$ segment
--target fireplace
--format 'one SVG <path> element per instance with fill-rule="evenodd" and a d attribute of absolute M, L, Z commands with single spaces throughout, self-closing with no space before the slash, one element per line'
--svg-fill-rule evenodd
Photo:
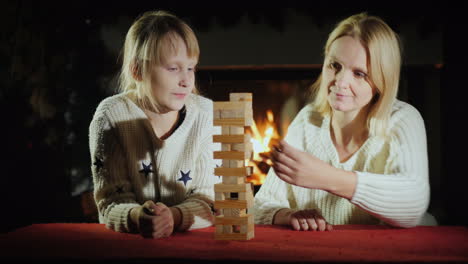
<path fill-rule="evenodd" d="M 219 67 L 201 67 L 197 73 L 197 84 L 201 94 L 215 101 L 224 101 L 229 97 L 229 93 L 238 92 L 248 92 L 253 94 L 253 105 L 254 125 L 245 130 L 252 136 L 254 152 L 253 158 L 246 161 L 246 165 L 254 167 L 253 174 L 246 179 L 253 184 L 255 193 L 264 181 L 271 164 L 269 157 L 270 148 L 285 136 L 289 125 L 299 110 L 308 102 L 310 85 L 317 78 L 320 71 L 320 65 L 311 65 L 309 66 L 293 66 L 275 67 L 271 66 Z"/>

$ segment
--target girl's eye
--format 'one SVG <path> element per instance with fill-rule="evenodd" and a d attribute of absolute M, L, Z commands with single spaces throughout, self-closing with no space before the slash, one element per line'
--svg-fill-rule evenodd
<path fill-rule="evenodd" d="M 329 65 L 330 68 L 338 71 L 339 70 L 341 69 L 341 65 L 339 63 L 335 62 L 331 62 Z"/>
<path fill-rule="evenodd" d="M 171 71 L 177 71 L 178 68 L 176 67 L 168 67 L 168 70 Z"/>

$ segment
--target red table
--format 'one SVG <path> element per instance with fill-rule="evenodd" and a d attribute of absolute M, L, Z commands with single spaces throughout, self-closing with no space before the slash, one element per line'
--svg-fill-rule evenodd
<path fill-rule="evenodd" d="M 101 262 L 106 260 L 113 262 L 130 262 L 134 260 L 139 262 L 164 263 L 172 262 L 225 263 L 231 263 L 236 261 L 255 262 L 397 262 L 468 262 L 468 227 L 458 226 L 421 227 L 406 229 L 400 229 L 383 226 L 348 225 L 335 227 L 332 232 L 298 232 L 285 227 L 269 226 L 255 226 L 255 239 L 247 241 L 217 241 L 213 239 L 214 233 L 213 227 L 176 234 L 168 238 L 155 240 L 142 238 L 138 235 L 119 233 L 109 230 L 103 224 L 35 224 L 0 235 L 0 259 L 23 262 L 40 260 Z"/>

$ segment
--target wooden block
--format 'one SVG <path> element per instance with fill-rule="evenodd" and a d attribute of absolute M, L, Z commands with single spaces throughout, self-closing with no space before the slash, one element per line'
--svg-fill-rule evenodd
<path fill-rule="evenodd" d="M 247 233 L 251 231 L 253 231 L 254 222 L 254 218 L 252 214 L 252 217 L 248 217 L 248 221 L 246 225 L 242 225 L 240 231 L 240 233 Z"/>
<path fill-rule="evenodd" d="M 244 111 L 250 108 L 248 107 L 252 105 L 252 102 L 250 101 L 215 101 L 217 102 L 213 102 L 213 109 L 214 111 L 219 110 L 223 111 L 228 110 L 239 110 Z"/>
<path fill-rule="evenodd" d="M 248 134 L 242 134 L 243 132 L 239 134 L 229 135 L 231 134 L 223 135 L 214 135 L 213 138 L 213 142 L 226 143 L 252 143 L 250 142 L 251 136 Z"/>
<path fill-rule="evenodd" d="M 248 158 L 249 158 L 249 153 L 238 151 L 214 151 L 213 153 L 214 159 L 220 159 L 239 160 L 244 160 Z"/>
<path fill-rule="evenodd" d="M 221 129 L 222 135 L 230 135 L 230 126 L 222 126 Z"/>
<path fill-rule="evenodd" d="M 248 166 L 244 167 L 237 167 L 232 168 L 228 167 L 219 167 L 214 169 L 214 173 L 215 175 L 224 176 L 248 176 L 252 174 L 253 172 L 253 167 L 251 166 Z"/>
<path fill-rule="evenodd" d="M 230 101 L 252 101 L 252 93 L 230 93 Z"/>
<path fill-rule="evenodd" d="M 245 176 L 223 176 L 222 179 L 222 183 L 225 184 L 242 184 L 246 182 Z"/>
<path fill-rule="evenodd" d="M 240 217 L 246 215 L 246 209 L 222 209 L 222 215 L 225 217 Z"/>
<path fill-rule="evenodd" d="M 233 126 L 235 127 L 231 127 L 230 130 L 230 135 L 237 135 L 241 134 L 241 135 L 245 134 L 245 130 L 244 127 Z"/>
<path fill-rule="evenodd" d="M 248 225 L 250 222 L 253 223 L 253 215 L 251 214 L 247 214 L 239 217 L 235 217 L 217 216 L 215 218 L 215 225 Z"/>
<path fill-rule="evenodd" d="M 245 120 L 245 118 L 226 118 L 224 119 L 214 119 L 213 121 L 213 125 L 216 126 L 241 126 L 241 127 L 245 126 L 249 126 L 251 125 L 247 125 L 248 121 L 249 120 Z"/>
<path fill-rule="evenodd" d="M 223 193 L 215 193 L 215 200 L 225 200 L 226 198 L 225 194 Z"/>
<path fill-rule="evenodd" d="M 218 209 L 232 208 L 243 209 L 251 207 L 252 206 L 250 205 L 254 203 L 248 204 L 248 200 L 242 200 L 244 201 L 238 200 L 226 200 L 228 199 L 221 201 L 215 201 L 214 204 L 215 208 Z"/>
<path fill-rule="evenodd" d="M 253 144 L 250 142 L 246 143 L 233 143 L 231 146 L 231 150 L 240 151 L 245 151 L 252 152 L 253 150 Z"/>
<path fill-rule="evenodd" d="M 221 144 L 221 150 L 224 151 L 230 151 L 231 149 L 231 144 L 223 144 L 225 143 Z"/>
<path fill-rule="evenodd" d="M 243 126 L 236 126 L 224 125 L 223 127 L 222 125 L 221 134 L 224 135 L 245 135 L 245 131 Z M 249 140 L 250 142 L 250 139 Z"/>
<path fill-rule="evenodd" d="M 214 110 L 213 113 L 213 119 L 217 119 L 222 118 L 220 116 L 221 110 Z"/>
<path fill-rule="evenodd" d="M 219 119 L 236 118 L 242 118 L 242 114 L 241 116 L 237 116 L 236 112 L 239 110 L 216 110 L 221 112 L 220 113 Z"/>
<path fill-rule="evenodd" d="M 216 193 L 221 192 L 235 192 L 240 194 L 241 193 L 250 193 L 251 195 L 251 187 L 250 183 L 240 184 L 223 184 L 219 183 L 214 185 L 214 189 Z M 241 200 L 245 200 L 245 197 L 244 199 Z"/>
<path fill-rule="evenodd" d="M 245 160 L 229 160 L 229 168 L 235 168 L 244 167 L 245 165 Z"/>
<path fill-rule="evenodd" d="M 223 234 L 232 234 L 233 232 L 233 226 L 231 225 L 224 225 L 222 226 L 223 228 Z"/>

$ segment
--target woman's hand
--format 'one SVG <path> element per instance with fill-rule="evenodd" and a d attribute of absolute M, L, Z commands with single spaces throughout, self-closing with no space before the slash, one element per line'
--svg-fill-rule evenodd
<path fill-rule="evenodd" d="M 317 189 L 323 189 L 326 187 L 323 183 L 327 180 L 324 175 L 329 175 L 329 172 L 334 169 L 332 166 L 322 161 L 311 154 L 299 150 L 286 143 L 285 141 L 281 141 L 278 146 L 274 147 L 274 150 L 272 154 L 273 168 L 278 177 L 284 181 L 291 184 L 303 187 Z"/>
<path fill-rule="evenodd" d="M 278 146 L 274 147 L 272 155 L 273 167 L 277 176 L 284 181 L 291 184 L 305 188 L 325 190 L 339 196 L 350 200 L 354 194 L 357 181 L 357 176 L 354 172 L 338 169 L 323 161 L 311 154 L 297 149 L 288 144 L 284 141 L 281 141 Z"/>
<path fill-rule="evenodd" d="M 280 225 L 290 225 L 294 230 L 301 231 L 331 231 L 334 227 L 326 222 L 326 221 L 318 211 L 314 209 L 310 209 L 295 211 L 288 209 L 282 209 L 275 215 L 273 223 Z"/>
<path fill-rule="evenodd" d="M 159 238 L 166 237 L 170 236 L 173 232 L 175 228 L 179 223 L 181 218 L 179 209 L 175 208 L 170 208 L 163 204 L 158 202 L 156 204 L 152 201 L 146 201 L 142 206 L 132 209 L 130 213 L 132 221 L 136 224 L 139 231 L 142 236 L 146 238 Z"/>

